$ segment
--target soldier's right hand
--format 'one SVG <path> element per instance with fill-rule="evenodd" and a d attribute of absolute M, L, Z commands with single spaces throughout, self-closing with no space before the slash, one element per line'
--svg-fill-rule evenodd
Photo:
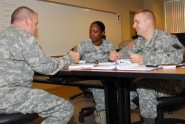
<path fill-rule="evenodd" d="M 109 56 L 109 59 L 112 61 L 116 61 L 116 60 L 121 58 L 121 57 L 120 53 L 119 53 L 114 50 L 112 51 L 111 52 Z"/>

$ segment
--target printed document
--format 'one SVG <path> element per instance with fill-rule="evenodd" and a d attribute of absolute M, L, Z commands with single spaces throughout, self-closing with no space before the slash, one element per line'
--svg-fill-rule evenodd
<path fill-rule="evenodd" d="M 116 65 L 116 69 L 118 70 L 131 71 L 148 71 L 155 70 L 160 68 L 162 67 L 147 67 L 144 65 L 140 65 L 136 63 L 132 63 L 134 64 L 126 65 Z"/>
<path fill-rule="evenodd" d="M 116 70 L 131 71 L 148 71 L 155 70 L 161 68 L 160 66 L 158 67 L 147 67 L 144 65 L 138 65 L 140 64 L 130 62 L 130 60 L 125 60 L 121 59 L 123 60 L 118 60 L 115 62 L 106 62 L 95 64 L 80 63 L 78 64 L 71 64 L 68 68 L 69 70 L 76 69 L 86 69 L 101 70 L 111 70 L 115 69 Z"/>
<path fill-rule="evenodd" d="M 71 64 L 68 68 L 69 70 L 74 69 L 88 69 L 92 68 L 95 64 L 89 64 L 85 63 L 83 64 Z"/>

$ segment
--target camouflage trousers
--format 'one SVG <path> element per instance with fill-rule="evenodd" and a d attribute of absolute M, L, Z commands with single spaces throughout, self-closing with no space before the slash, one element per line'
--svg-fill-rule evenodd
<path fill-rule="evenodd" d="M 95 103 L 96 110 L 99 111 L 105 111 L 105 103 L 104 90 L 102 89 L 91 89 L 91 91 L 92 91 Z"/>
<path fill-rule="evenodd" d="M 88 90 L 92 92 L 94 98 L 95 104 L 96 102 L 95 106 L 97 111 L 105 111 L 105 101 L 104 94 L 104 90 L 102 89 L 88 88 Z M 85 83 L 86 83 L 95 84 L 93 85 L 97 84 L 98 84 L 98 85 L 102 83 L 102 81 L 100 80 L 85 80 L 83 81 L 77 81 L 74 83 L 82 83 L 80 84 Z"/>
<path fill-rule="evenodd" d="M 51 94 L 42 90 L 35 89 L 31 89 L 25 94 L 25 98 L 21 103 L 10 106 L 5 110 L 5 112 L 10 113 L 20 112 L 23 113 L 37 113 L 42 117 L 46 119 L 40 124 L 67 124 L 71 117 L 73 113 L 74 108 L 72 104 L 67 101 L 66 100 Z"/>
<path fill-rule="evenodd" d="M 138 80 L 134 80 L 131 86 L 132 91 L 130 93 L 130 107 L 131 109 L 135 109 L 138 107 L 131 101 L 136 97 L 140 98 L 139 99 L 139 106 L 140 112 L 142 117 L 149 118 L 156 118 L 157 116 L 157 97 L 165 97 L 178 94 L 182 92 L 185 87 L 185 82 L 182 80 L 170 80 L 152 79 L 136 79 Z M 100 111 L 105 110 L 105 105 L 104 90 L 100 89 L 96 89 L 92 90 L 95 99 L 96 107 L 97 111 Z"/>
<path fill-rule="evenodd" d="M 182 92 L 184 88 L 185 84 L 183 80 L 170 80 L 152 79 L 138 79 L 135 81 L 133 81 L 131 88 L 135 89 L 135 91 L 131 91 L 130 94 L 131 105 L 131 109 L 135 109 L 136 107 L 132 101 L 135 97 L 138 97 L 139 99 L 139 108 L 141 116 L 147 118 L 156 118 L 157 116 L 157 106 L 158 102 L 157 101 L 157 97 L 166 97 L 178 94 Z"/>

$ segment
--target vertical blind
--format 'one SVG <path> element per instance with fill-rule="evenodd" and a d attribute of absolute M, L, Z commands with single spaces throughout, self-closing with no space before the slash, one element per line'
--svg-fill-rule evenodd
<path fill-rule="evenodd" d="M 185 0 L 172 0 L 168 1 L 165 1 L 164 3 L 165 19 L 165 28 L 167 32 L 174 33 L 180 33 L 185 32 Z"/>

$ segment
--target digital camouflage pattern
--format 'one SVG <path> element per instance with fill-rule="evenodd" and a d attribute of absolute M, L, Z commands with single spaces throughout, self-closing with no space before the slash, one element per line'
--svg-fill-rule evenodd
<path fill-rule="evenodd" d="M 71 103 L 61 98 L 48 93 L 42 90 L 35 89 L 31 89 L 34 72 L 35 71 L 42 74 L 50 75 L 54 74 L 60 70 L 60 69 L 67 68 L 72 61 L 72 57 L 69 55 L 65 56 L 62 58 L 56 58 L 46 57 L 41 50 L 34 36 L 27 32 L 12 25 L 0 34 L 0 69 L 1 73 L 0 78 L 0 112 L 13 113 L 19 112 L 24 113 L 38 113 L 42 117 L 47 118 L 41 124 L 66 124 L 71 117 L 74 109 Z"/>
<path fill-rule="evenodd" d="M 103 39 L 101 40 L 103 40 L 102 45 L 98 48 L 95 47 L 91 40 L 92 39 L 88 39 L 88 40 L 82 42 L 78 44 L 77 48 L 79 53 L 80 53 L 81 59 L 81 60 L 85 60 L 87 64 L 88 63 L 104 62 L 108 62 L 109 60 L 109 55 L 112 50 L 116 50 L 115 49 L 112 43 L 109 42 Z M 100 89 L 91 89 L 91 90 L 93 94 L 96 105 L 96 110 L 99 111 L 105 110 L 105 103 L 104 94 L 104 90 Z"/>
<path fill-rule="evenodd" d="M 146 43 L 142 37 L 140 37 L 133 41 L 133 45 L 131 45 L 132 47 L 126 52 L 122 52 L 125 51 L 124 48 L 118 52 L 122 54 L 122 59 L 129 59 L 129 54 L 130 52 L 135 53 L 139 50 L 141 55 L 142 55 L 144 60 L 144 64 L 177 64 L 183 62 L 184 47 L 178 40 L 175 36 L 167 33 L 163 31 L 156 29 L 153 37 L 151 41 L 147 44 Z M 185 87 L 185 83 L 184 80 L 171 80 L 151 79 L 135 79 L 131 87 L 133 89 L 135 89 L 135 91 L 131 91 L 130 94 L 131 105 L 131 109 L 135 109 L 137 107 L 132 101 L 135 97 L 139 96 L 139 108 L 142 116 L 146 118 L 156 118 L 157 114 L 157 102 L 156 97 L 160 97 L 174 95 L 182 92 Z M 95 101 L 98 106 L 99 110 L 105 110 L 104 99 L 104 92 L 99 92 L 101 91 L 96 90 L 96 96 L 99 100 Z"/>
<path fill-rule="evenodd" d="M 135 53 L 139 51 L 140 51 L 140 53 L 143 57 L 143 64 L 147 65 L 162 64 L 177 64 L 183 62 L 184 47 L 178 40 L 175 36 L 160 30 L 156 29 L 152 39 L 151 40 L 148 44 L 146 43 L 142 37 L 138 37 L 135 41 L 134 39 L 132 47 L 125 53 L 124 54 L 121 50 L 120 52 L 122 56 L 122 58 L 127 59 L 128 59 L 129 55 L 129 53 Z M 184 80 L 172 80 L 150 79 L 141 79 L 136 81 L 135 81 L 131 87 L 136 89 L 137 92 L 131 91 L 130 94 L 130 98 L 131 100 L 138 96 L 139 100 L 139 107 L 141 115 L 146 118 L 156 118 L 157 114 L 157 102 L 156 97 L 160 97 L 178 94 L 178 93 L 182 92 L 185 87 L 185 83 Z M 136 108 L 136 104 L 135 106 L 131 101 L 131 107 L 132 109 Z"/>
<path fill-rule="evenodd" d="M 79 43 L 77 47 L 79 54 L 80 52 L 81 58 L 79 59 L 87 61 L 85 62 L 87 63 L 105 62 L 108 62 L 109 60 L 109 55 L 111 51 L 115 49 L 112 43 L 109 42 L 103 39 L 102 40 L 102 44 L 101 46 L 96 48 L 94 44 L 92 43 L 91 39 L 89 39 L 85 41 Z"/>
<path fill-rule="evenodd" d="M 184 47 L 178 40 L 175 35 L 172 35 L 161 30 L 156 29 L 154 34 L 153 37 L 150 42 L 146 42 L 142 37 L 138 37 L 138 38 L 134 40 L 132 46 L 126 53 L 121 51 L 118 53 L 121 53 L 123 59 L 129 59 L 129 53 L 136 53 L 139 51 L 141 55 L 142 55 L 144 60 L 143 64 L 145 65 L 150 64 L 154 65 L 155 64 L 177 64 L 182 62 L 183 60 Z"/>

